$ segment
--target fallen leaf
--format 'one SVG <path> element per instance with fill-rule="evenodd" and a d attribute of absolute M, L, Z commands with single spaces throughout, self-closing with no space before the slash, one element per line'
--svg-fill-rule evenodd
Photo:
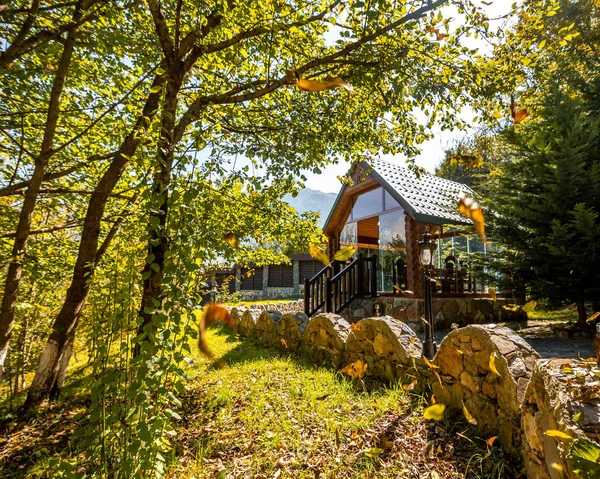
<path fill-rule="evenodd" d="M 486 445 L 487 443 L 488 448 L 491 448 L 493 445 L 496 439 L 498 439 L 498 437 L 497 436 L 493 436 L 486 440 Z"/>
<path fill-rule="evenodd" d="M 494 287 L 488 287 L 488 293 L 491 297 L 494 303 L 495 302 L 497 301 L 497 297 L 496 288 Z"/>
<path fill-rule="evenodd" d="M 363 378 L 362 377 L 367 369 L 368 365 L 367 363 L 360 359 L 358 360 L 345 366 L 345 367 L 340 370 L 341 373 L 345 373 L 353 379 Z"/>
<path fill-rule="evenodd" d="M 323 249 L 317 246 L 311 244 L 310 246 L 309 244 L 309 250 L 310 256 L 314 258 L 322 263 L 326 266 L 330 266 L 330 261 L 327 255 Z"/>
<path fill-rule="evenodd" d="M 487 244 L 487 240 L 485 234 L 484 216 L 481 208 L 475 200 L 466 196 L 462 191 L 459 196 L 458 205 L 458 211 L 473 221 L 475 229 L 481 240 Z"/>
<path fill-rule="evenodd" d="M 334 254 L 333 259 L 337 261 L 344 261 L 351 257 L 356 252 L 357 248 L 353 246 L 345 246 L 341 248 Z"/>
<path fill-rule="evenodd" d="M 339 77 L 320 81 L 316 80 L 308 80 L 303 78 L 296 72 L 294 72 L 295 80 L 296 84 L 301 91 L 312 92 L 320 92 L 331 89 L 342 88 L 350 92 L 353 92 L 353 86 Z"/>
<path fill-rule="evenodd" d="M 283 338 L 280 339 L 282 345 L 286 348 L 288 348 L 288 346 L 286 340 Z"/>
<path fill-rule="evenodd" d="M 496 364 L 496 353 L 494 352 L 492 352 L 490 356 L 489 363 L 489 367 L 490 371 L 499 376 L 500 376 L 500 374 L 497 369 Z"/>
<path fill-rule="evenodd" d="M 227 243 L 234 248 L 239 248 L 239 244 L 236 235 L 231 231 L 230 231 L 226 233 L 225 237 L 224 237 Z"/>
<path fill-rule="evenodd" d="M 582 417 L 582 412 L 579 412 L 575 414 L 572 419 L 573 419 L 573 422 L 577 423 L 581 421 Z"/>
<path fill-rule="evenodd" d="M 215 321 L 220 321 L 227 325 L 231 329 L 235 332 L 235 324 L 229 312 L 225 307 L 215 304 L 211 304 L 204 307 L 204 309 L 199 319 L 198 332 L 198 348 L 207 357 L 212 358 L 213 355 L 208 346 L 205 339 L 205 331 L 208 326 Z"/>
<path fill-rule="evenodd" d="M 423 414 L 423 417 L 428 420 L 432 420 L 439 421 L 443 420 L 446 406 L 443 404 L 438 403 L 433 405 L 426 408 Z"/>
<path fill-rule="evenodd" d="M 550 437 L 552 437 L 567 440 L 573 440 L 574 438 L 568 434 L 558 430 L 548 430 L 544 432 L 544 434 Z"/>
<path fill-rule="evenodd" d="M 475 417 L 469 412 L 464 403 L 463 401 L 462 403 L 463 413 L 468 422 L 473 425 L 477 425 L 477 421 Z"/>
<path fill-rule="evenodd" d="M 429 359 L 424 356 L 422 358 L 427 366 L 432 369 L 439 369 L 439 366 L 436 365 L 429 361 Z"/>

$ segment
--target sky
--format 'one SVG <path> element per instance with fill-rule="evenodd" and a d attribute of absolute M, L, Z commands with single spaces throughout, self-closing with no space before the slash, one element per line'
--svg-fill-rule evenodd
<path fill-rule="evenodd" d="M 425 168 L 428 172 L 433 173 L 436 167 L 444 157 L 444 151 L 458 138 L 468 133 L 464 131 L 442 131 L 438 125 L 433 127 L 433 138 L 421 145 L 421 154 L 415 158 L 415 163 L 419 166 Z M 341 185 L 336 177 L 344 175 L 348 170 L 350 165 L 346 162 L 341 162 L 329 166 L 319 175 L 305 171 L 306 180 L 305 187 L 321 191 L 338 193 Z M 493 0 L 489 6 L 482 4 L 489 18 L 493 19 L 505 15 L 510 11 L 513 0 Z M 469 39 L 468 47 L 479 47 L 481 52 L 489 51 L 489 45 L 481 40 Z M 406 158 L 401 156 L 381 155 L 382 159 L 402 164 L 406 164 Z M 464 109 L 462 113 L 463 119 L 469 123 L 475 114 L 472 110 Z M 457 17 L 456 11 L 452 12 L 450 8 L 446 8 L 443 12 L 445 16 Z M 499 22 L 490 21 L 490 28 L 496 26 Z"/>

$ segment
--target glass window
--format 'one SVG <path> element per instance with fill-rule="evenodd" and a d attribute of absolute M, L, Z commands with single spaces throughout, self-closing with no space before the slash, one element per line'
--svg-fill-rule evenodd
<path fill-rule="evenodd" d="M 388 192 L 388 191 L 384 190 L 384 196 L 385 210 L 388 211 L 392 209 L 397 208 L 401 206 Z"/>
<path fill-rule="evenodd" d="M 391 213 L 384 214 L 379 217 L 379 263 L 378 286 L 378 291 L 393 292 L 393 281 L 395 275 L 397 279 L 406 275 L 401 271 L 405 264 L 407 253 L 406 245 L 405 222 L 405 214 L 404 210 L 398 210 Z M 406 284 L 395 285 L 401 288 L 406 286 Z M 394 276 L 394 268 L 396 268 L 396 273 Z"/>
<path fill-rule="evenodd" d="M 340 246 L 357 246 L 358 241 L 357 240 L 357 223 L 347 223 L 344 227 L 340 235 Z"/>
<path fill-rule="evenodd" d="M 361 195 L 357 198 L 352 211 L 352 220 L 356 220 L 365 217 L 374 215 L 383 211 L 383 205 L 382 188 L 379 187 Z"/>

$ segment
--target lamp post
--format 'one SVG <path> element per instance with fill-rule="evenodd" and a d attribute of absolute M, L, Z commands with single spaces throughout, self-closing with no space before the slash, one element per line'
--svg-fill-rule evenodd
<path fill-rule="evenodd" d="M 436 245 L 432 239 L 430 234 L 426 232 L 422 235 L 422 240 L 418 242 L 419 248 L 419 259 L 421 264 L 424 268 L 425 312 L 425 319 L 426 323 L 425 338 L 423 345 L 423 354 L 427 359 L 432 359 L 436 352 L 436 345 L 434 341 L 434 331 L 432 303 L 430 268 L 432 267 Z"/>

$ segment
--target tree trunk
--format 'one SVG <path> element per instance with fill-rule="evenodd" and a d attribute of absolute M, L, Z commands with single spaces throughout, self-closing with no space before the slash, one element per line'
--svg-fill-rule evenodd
<path fill-rule="evenodd" d="M 170 71 L 171 75 L 168 81 L 161 121 L 161 137 L 158 144 L 157 155 L 158 164 L 154 173 L 153 188 L 154 197 L 160 202 L 159 210 L 151 214 L 156 220 L 148 222 L 152 225 L 158 225 L 149 228 L 148 253 L 153 259 L 145 264 L 143 272 L 145 276 L 141 303 L 139 314 L 142 320 L 138 327 L 138 335 L 143 333 L 145 327 L 151 323 L 153 312 L 160 307 L 162 300 L 162 286 L 165 258 L 169 245 L 167 230 L 168 208 L 172 166 L 175 152 L 174 132 L 178 95 L 181 87 L 183 75 L 180 71 Z M 139 355 L 139 343 L 134 346 L 134 355 Z"/>
<path fill-rule="evenodd" d="M 59 369 L 58 365 L 66 348 L 68 335 L 75 334 L 77 321 L 83 308 L 89 292 L 89 283 L 94 270 L 102 219 L 108 198 L 121 176 L 129 160 L 133 157 L 141 140 L 140 129 L 148 125 L 156 111 L 160 97 L 160 93 L 153 93 L 148 96 L 142 112 L 134 127 L 124 141 L 107 170 L 96 187 L 90 198 L 82 229 L 77 259 L 74 269 L 71 284 L 68 289 L 65 301 L 53 324 L 51 333 L 47 343 L 42 352 L 37 370 L 22 410 L 26 412 L 33 410 L 48 398 L 51 389 L 56 382 Z M 160 86 L 163 82 L 162 77 L 155 77 L 152 87 Z"/>
<path fill-rule="evenodd" d="M 52 153 L 52 148 L 60 112 L 59 107 L 76 40 L 77 29 L 73 29 L 68 34 L 51 91 L 45 128 L 40 153 L 36 159 L 33 173 L 26 191 L 16 231 L 15 239 L 12 250 L 11 260 L 5 281 L 4 294 L 0 311 L 0 382 L 4 375 L 4 365 L 8 351 L 12 330 L 14 326 L 14 316 L 17 299 L 19 283 L 22 275 L 23 265 L 22 260 L 31 228 L 31 220 L 47 165 Z M 76 5 L 73 21 L 78 22 L 81 18 L 81 0 Z"/>
<path fill-rule="evenodd" d="M 577 301 L 578 321 L 581 330 L 584 331 L 588 330 L 589 326 L 587 322 L 587 315 L 586 311 L 585 302 L 583 301 L 579 301 L 578 303 Z"/>
<path fill-rule="evenodd" d="M 55 376 L 55 380 L 50 390 L 49 397 L 52 401 L 58 399 L 65 381 L 68 367 L 73 351 L 74 341 L 74 333 L 68 337 L 63 353 L 60 359 Z"/>

